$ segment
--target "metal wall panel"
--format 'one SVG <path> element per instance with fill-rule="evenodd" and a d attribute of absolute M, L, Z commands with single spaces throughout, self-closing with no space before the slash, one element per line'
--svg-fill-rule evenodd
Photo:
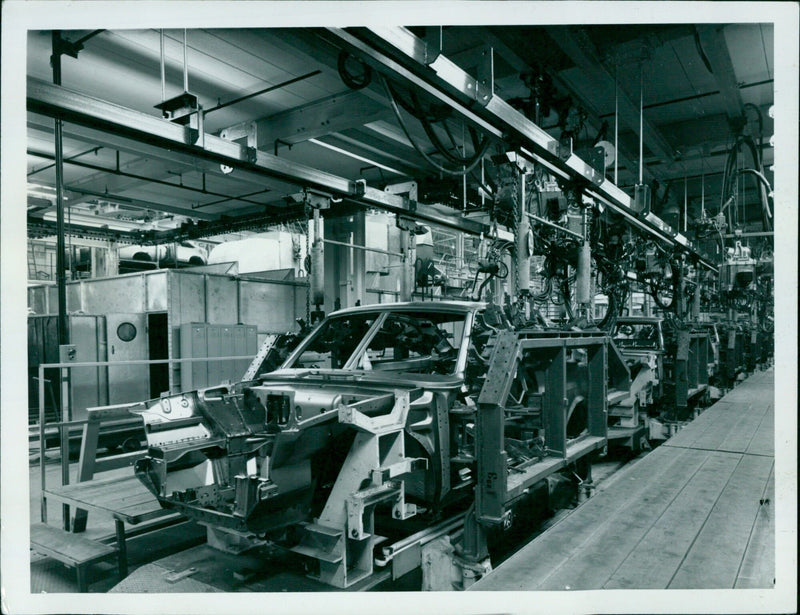
<path fill-rule="evenodd" d="M 71 415 L 73 420 L 79 420 L 87 417 L 86 408 L 108 404 L 107 369 L 103 367 L 79 367 L 70 369 L 71 391 Z M 70 343 L 76 347 L 76 362 L 86 362 L 105 361 L 107 352 L 105 319 L 103 316 L 71 315 L 69 319 L 70 337 Z"/>
<path fill-rule="evenodd" d="M 180 326 L 180 358 L 201 358 L 208 357 L 207 327 L 202 323 L 192 324 L 186 323 Z M 188 391 L 208 385 L 208 368 L 205 362 L 198 361 L 182 365 L 180 377 L 182 391 Z"/>
<path fill-rule="evenodd" d="M 29 287 L 27 291 L 28 299 L 27 305 L 36 315 L 43 315 L 48 313 L 47 308 L 47 299 L 48 287 L 45 286 Z"/>
<path fill-rule="evenodd" d="M 58 290 L 56 286 L 51 286 L 47 288 L 47 314 L 57 314 L 58 310 Z"/>
<path fill-rule="evenodd" d="M 260 333 L 282 333 L 296 329 L 296 318 L 305 316 L 305 299 L 300 306 L 296 307 L 295 295 L 298 289 L 294 285 L 240 280 L 240 323 L 256 325 Z M 305 287 L 303 287 L 303 297 L 305 297 Z"/>
<path fill-rule="evenodd" d="M 82 291 L 80 282 L 77 284 L 70 284 L 66 285 L 66 304 L 68 312 L 78 312 L 76 311 L 88 312 L 92 311 L 84 308 L 81 295 Z M 57 303 L 56 303 L 53 311 L 57 313 Z"/>
<path fill-rule="evenodd" d="M 260 344 L 257 331 L 257 327 L 252 325 L 248 325 L 235 328 L 234 335 L 233 356 L 255 355 L 258 351 Z M 249 366 L 249 361 L 246 360 L 236 361 L 235 370 L 236 375 L 235 380 L 239 380 L 246 371 Z"/>
<path fill-rule="evenodd" d="M 145 309 L 145 303 L 144 298 L 145 292 L 143 275 L 133 275 L 114 278 L 106 278 L 80 282 L 83 287 L 84 305 L 80 308 L 85 312 L 95 314 L 128 313 L 135 312 L 143 313 Z"/>
<path fill-rule="evenodd" d="M 258 350 L 256 326 L 250 325 L 218 325 L 202 323 L 185 323 L 180 328 L 180 346 L 181 358 L 227 357 L 238 356 L 255 356 Z M 217 385 L 224 381 L 238 382 L 251 362 L 247 359 L 234 361 L 213 361 L 205 362 L 199 361 L 185 364 L 181 372 L 181 390 L 185 391 Z"/>
<path fill-rule="evenodd" d="M 207 318 L 206 322 L 213 324 L 233 323 L 238 322 L 237 304 L 238 282 L 233 278 L 214 275 L 205 275 L 205 282 L 206 290 L 205 294 Z"/>
<path fill-rule="evenodd" d="M 232 356 L 225 342 L 229 340 L 230 336 L 230 329 L 227 327 L 213 326 L 207 326 L 207 335 L 208 347 L 206 356 L 210 357 L 225 356 Z M 224 380 L 224 373 L 229 366 L 229 362 L 208 361 L 208 385 L 212 386 L 221 382 Z"/>
<path fill-rule="evenodd" d="M 146 310 L 152 312 L 166 311 L 168 309 L 167 300 L 168 271 L 164 271 L 156 273 L 150 273 L 144 276 L 144 280 L 146 287 Z"/>
<path fill-rule="evenodd" d="M 177 326 L 185 323 L 200 322 L 205 322 L 205 298 L 204 279 L 202 275 L 186 274 L 177 274 L 172 272 L 169 281 L 170 286 L 171 312 L 172 325 Z"/>

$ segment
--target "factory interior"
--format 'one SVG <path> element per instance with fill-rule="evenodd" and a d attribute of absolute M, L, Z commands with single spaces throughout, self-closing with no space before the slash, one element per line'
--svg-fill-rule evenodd
<path fill-rule="evenodd" d="M 779 116 L 776 19 L 687 23 L 537 25 L 534 18 L 503 25 L 412 25 L 30 29 L 26 32 L 24 142 L 27 173 L 26 253 L 29 552 L 16 559 L 30 574 L 29 595 L 371 592 L 488 591 L 655 589 L 772 590 L 797 577 L 776 563 L 776 340 L 776 236 L 798 220 L 776 174 L 776 142 L 791 121 Z"/>

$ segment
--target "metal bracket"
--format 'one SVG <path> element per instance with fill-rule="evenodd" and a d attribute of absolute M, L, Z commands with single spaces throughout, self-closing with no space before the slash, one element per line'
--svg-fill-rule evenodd
<path fill-rule="evenodd" d="M 410 397 L 408 391 L 396 390 L 395 395 L 395 404 L 390 414 L 378 417 L 369 417 L 351 405 L 341 404 L 338 408 L 338 419 L 340 423 L 352 425 L 356 430 L 378 435 L 400 430 L 405 426 L 406 418 L 410 408 Z"/>
<path fill-rule="evenodd" d="M 387 185 L 384 189 L 384 192 L 394 194 L 407 195 L 410 200 L 416 201 L 418 197 L 418 185 L 416 181 L 408 181 L 399 183 Z"/>
<path fill-rule="evenodd" d="M 474 95 L 477 102 L 482 106 L 486 106 L 494 95 L 494 78 L 493 47 L 487 46 L 481 53 L 477 67 L 477 76 Z"/>
<path fill-rule="evenodd" d="M 426 30 L 424 39 L 425 45 L 424 61 L 425 65 L 429 65 L 436 61 L 442 53 L 443 43 L 442 26 L 428 26 Z"/>
<path fill-rule="evenodd" d="M 396 227 L 404 231 L 415 232 L 418 227 L 417 223 L 414 219 L 398 215 L 396 218 Z"/>
<path fill-rule="evenodd" d="M 330 208 L 331 200 L 330 196 L 310 191 L 306 189 L 303 193 L 304 197 L 304 203 L 311 208 L 321 210 Z"/>
<path fill-rule="evenodd" d="M 367 185 L 365 179 L 358 179 L 353 183 L 352 192 L 352 196 L 357 198 L 361 198 L 365 196 L 366 192 Z"/>
<path fill-rule="evenodd" d="M 558 142 L 557 149 L 557 154 L 562 160 L 566 161 L 572 155 L 573 151 L 573 145 L 572 140 L 573 139 L 569 138 L 568 142 Z"/>

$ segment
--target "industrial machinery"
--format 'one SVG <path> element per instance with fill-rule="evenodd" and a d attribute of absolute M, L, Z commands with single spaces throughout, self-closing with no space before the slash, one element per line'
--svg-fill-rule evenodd
<path fill-rule="evenodd" d="M 665 423 L 675 423 L 690 418 L 690 407 L 701 402 L 708 388 L 709 357 L 713 355 L 708 330 L 700 328 L 678 328 L 673 320 L 659 317 L 619 317 L 616 322 L 613 338 L 626 360 L 631 371 L 632 382 L 630 396 L 612 409 L 611 414 L 620 418 L 621 423 L 626 426 L 642 423 L 648 427 L 650 439 L 664 440 L 674 432 L 664 428 Z"/>
<path fill-rule="evenodd" d="M 610 385 L 619 390 L 629 385 L 628 372 L 604 333 L 514 329 L 503 323 L 496 306 L 473 302 L 420 302 L 366 306 L 338 311 L 327 317 L 290 355 L 278 370 L 238 383 L 166 396 L 137 405 L 132 411 L 143 418 L 149 446 L 148 455 L 136 463 L 136 474 L 164 505 L 209 526 L 211 535 L 225 535 L 225 544 L 251 545 L 254 539 L 269 540 L 308 557 L 316 578 L 339 588 L 351 587 L 374 574 L 379 566 L 390 566 L 394 579 L 420 565 L 421 548 L 460 518 L 464 526 L 463 540 L 449 559 L 464 586 L 489 569 L 487 539 L 495 527 L 513 526 L 513 509 L 530 497 L 544 498 L 552 507 L 570 501 L 579 481 L 590 481 L 589 458 L 606 446 L 607 395 Z"/>

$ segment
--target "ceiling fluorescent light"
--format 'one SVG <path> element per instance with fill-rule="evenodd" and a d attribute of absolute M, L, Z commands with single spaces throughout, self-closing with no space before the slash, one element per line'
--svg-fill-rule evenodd
<path fill-rule="evenodd" d="M 101 228 L 106 227 L 112 230 L 125 231 L 133 231 L 142 229 L 142 224 L 138 223 L 110 219 L 92 215 L 86 215 L 71 213 L 69 222 L 73 224 L 93 227 L 94 228 Z M 56 212 L 48 212 L 42 218 L 51 222 L 56 220 Z"/>
<path fill-rule="evenodd" d="M 346 156 L 366 163 L 390 172 L 400 175 L 405 175 L 400 171 L 365 157 L 361 156 L 338 147 L 318 140 L 312 137 L 309 142 Z"/>

